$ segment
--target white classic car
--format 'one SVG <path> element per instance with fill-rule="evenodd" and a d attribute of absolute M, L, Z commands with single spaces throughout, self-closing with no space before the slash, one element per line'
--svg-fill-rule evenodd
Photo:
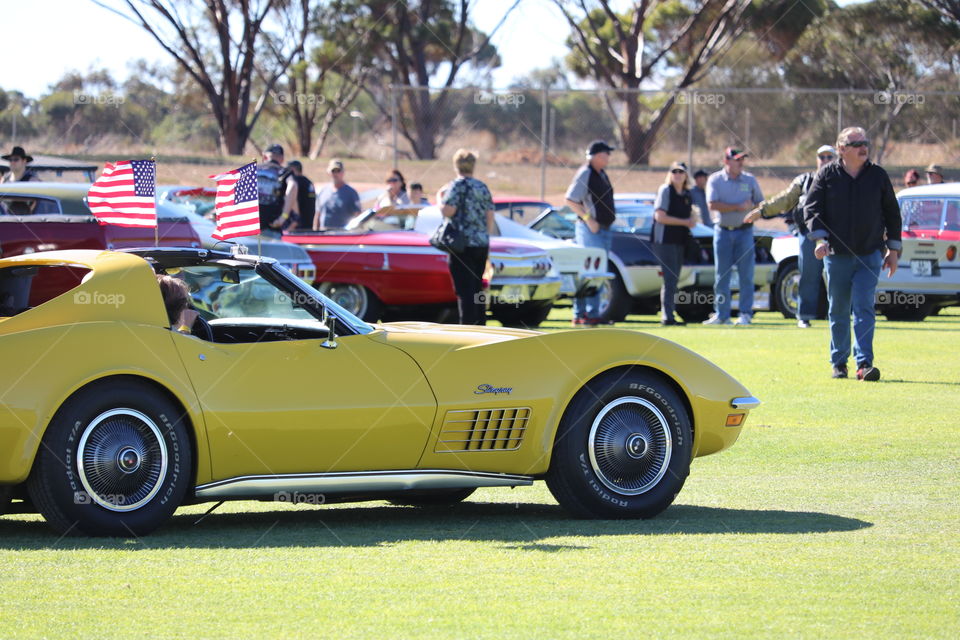
<path fill-rule="evenodd" d="M 882 273 L 878 284 L 877 307 L 888 319 L 919 321 L 943 307 L 960 304 L 960 261 L 957 256 L 960 245 L 960 183 L 947 183 L 906 188 L 897 194 L 903 220 L 903 251 L 899 261 L 899 267 L 891 279 Z M 798 264 L 799 240 L 794 235 L 785 234 L 774 239 L 771 251 L 778 264 L 774 288 L 777 306 L 788 319 L 796 316 L 799 276 Z M 821 284 L 821 297 L 825 300 L 825 287 Z"/>

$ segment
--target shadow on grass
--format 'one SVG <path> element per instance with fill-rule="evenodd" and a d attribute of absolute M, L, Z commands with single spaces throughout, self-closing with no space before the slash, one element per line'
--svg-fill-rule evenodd
<path fill-rule="evenodd" d="M 466 541 L 503 542 L 505 548 L 526 551 L 563 552 L 587 549 L 591 547 L 545 541 L 556 537 L 590 537 L 689 534 L 803 534 L 854 531 L 872 526 L 871 522 L 824 513 L 771 510 L 749 510 L 677 505 L 651 520 L 575 520 L 554 504 L 467 502 L 450 507 L 418 508 L 377 505 L 330 508 L 303 507 L 241 513 L 213 513 L 202 518 L 196 514 L 180 514 L 151 535 L 140 539 L 92 538 L 59 538 L 44 522 L 0 519 L 0 549 L 123 549 L 321 547 L 362 547 L 388 545 L 412 541 Z"/>

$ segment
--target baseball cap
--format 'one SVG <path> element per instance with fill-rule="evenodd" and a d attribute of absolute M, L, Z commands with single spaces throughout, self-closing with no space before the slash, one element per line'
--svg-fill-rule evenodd
<path fill-rule="evenodd" d="M 590 145 L 587 151 L 587 156 L 592 156 L 600 153 L 613 151 L 615 148 L 609 145 L 603 140 L 594 140 Z"/>
<path fill-rule="evenodd" d="M 826 144 L 821 146 L 817 149 L 816 153 L 818 156 L 824 153 L 829 153 L 834 155 L 838 154 L 837 153 L 836 149 L 830 145 Z"/>
<path fill-rule="evenodd" d="M 684 170 L 682 171 L 687 172 L 687 167 L 685 163 L 681 161 L 674 161 L 670 166 L 670 170 L 677 169 Z"/>
<path fill-rule="evenodd" d="M 282 146 L 275 143 L 270 145 L 265 149 L 266 153 L 276 153 L 284 156 L 284 151 Z"/>
<path fill-rule="evenodd" d="M 343 171 L 344 165 L 342 161 L 338 159 L 331 159 L 326 167 L 328 172 L 335 169 Z"/>
<path fill-rule="evenodd" d="M 698 169 L 693 175 L 695 179 L 702 176 L 704 177 L 708 177 L 709 175 L 706 171 L 702 169 Z"/>
<path fill-rule="evenodd" d="M 749 154 L 738 148 L 734 147 L 726 147 L 724 154 L 725 158 L 730 159 L 741 159 L 749 156 Z"/>
<path fill-rule="evenodd" d="M 298 170 L 298 171 L 302 171 L 302 163 L 297 160 L 293 160 L 288 163 L 287 167 L 290 168 L 294 168 Z"/>
<path fill-rule="evenodd" d="M 925 173 L 933 173 L 943 175 L 942 167 L 939 164 L 932 163 L 925 168 Z"/>

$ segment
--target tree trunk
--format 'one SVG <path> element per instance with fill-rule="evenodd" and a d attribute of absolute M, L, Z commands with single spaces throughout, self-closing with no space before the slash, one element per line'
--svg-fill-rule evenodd
<path fill-rule="evenodd" d="M 436 155 L 435 141 L 436 137 L 436 124 L 437 120 L 432 112 L 434 105 L 430 99 L 429 89 L 425 88 L 416 89 L 410 103 L 413 107 L 414 128 L 416 137 L 414 147 L 414 153 L 419 160 L 430 160 L 435 159 Z"/>

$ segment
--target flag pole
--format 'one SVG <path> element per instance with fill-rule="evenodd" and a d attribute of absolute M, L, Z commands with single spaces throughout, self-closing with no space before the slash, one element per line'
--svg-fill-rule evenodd
<path fill-rule="evenodd" d="M 258 259 L 259 261 L 259 256 L 262 256 L 262 229 L 258 228 L 258 232 L 257 236 L 258 244 L 257 251 Z M 252 162 L 256 168 L 257 159 L 254 156 Z M 258 217 L 259 215 L 259 202 L 258 204 Z M 259 220 L 258 223 L 259 226 Z"/>
<path fill-rule="evenodd" d="M 159 219 L 157 195 L 156 155 L 152 155 L 150 159 L 154 164 L 154 196 L 155 218 L 155 247 L 159 247 Z"/>

